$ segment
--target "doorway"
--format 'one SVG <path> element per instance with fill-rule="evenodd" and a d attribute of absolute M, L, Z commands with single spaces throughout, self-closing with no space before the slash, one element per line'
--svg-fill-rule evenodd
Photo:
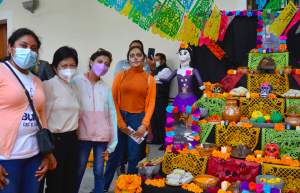
<path fill-rule="evenodd" d="M 7 54 L 7 23 L 2 23 L 0 20 L 0 58 L 4 58 Z"/>

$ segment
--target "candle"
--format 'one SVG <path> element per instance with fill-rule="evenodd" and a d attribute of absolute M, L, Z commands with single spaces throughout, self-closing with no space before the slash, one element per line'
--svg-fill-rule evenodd
<path fill-rule="evenodd" d="M 296 130 L 300 130 L 300 126 L 296 126 Z"/>
<path fill-rule="evenodd" d="M 221 184 L 221 189 L 224 191 L 228 190 L 227 189 L 228 184 L 227 181 L 223 181 Z"/>
<path fill-rule="evenodd" d="M 221 147 L 221 152 L 223 153 L 227 153 L 227 147 Z"/>
<path fill-rule="evenodd" d="M 261 157 L 261 154 L 258 154 L 257 157 Z"/>
<path fill-rule="evenodd" d="M 246 93 L 246 98 L 250 98 L 250 93 L 248 93 L 250 92 Z"/>
<path fill-rule="evenodd" d="M 232 71 L 235 73 L 233 74 L 237 74 L 236 70 Z"/>
<path fill-rule="evenodd" d="M 222 120 L 221 123 L 221 125 L 224 125 L 225 123 L 226 122 Z"/>
<path fill-rule="evenodd" d="M 207 97 L 207 94 L 205 93 L 204 92 L 203 97 Z"/>

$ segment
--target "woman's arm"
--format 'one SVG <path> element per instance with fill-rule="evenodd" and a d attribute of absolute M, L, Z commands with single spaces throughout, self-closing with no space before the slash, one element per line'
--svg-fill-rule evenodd
<path fill-rule="evenodd" d="M 111 89 L 109 89 L 108 98 L 108 104 L 109 110 L 108 108 L 109 115 L 108 117 L 111 130 L 110 134 L 111 134 L 107 149 L 109 153 L 112 153 L 115 149 L 116 146 L 118 142 L 117 129 L 117 117 L 115 105 L 114 100 L 113 98 Z"/>
<path fill-rule="evenodd" d="M 194 68 L 193 71 L 193 73 L 195 76 L 201 90 L 204 90 L 205 89 L 205 85 L 204 87 L 203 82 L 199 73 L 197 69 Z"/>
<path fill-rule="evenodd" d="M 174 70 L 172 74 L 166 79 L 160 79 L 159 77 L 159 81 L 161 81 L 163 83 L 170 83 L 172 80 L 177 74 L 177 70 L 178 69 Z"/>
<path fill-rule="evenodd" d="M 156 84 L 154 79 L 151 75 L 150 77 L 150 81 L 149 92 L 147 97 L 149 97 L 148 107 L 145 113 L 145 116 L 142 122 L 142 124 L 144 124 L 148 129 L 148 127 L 150 123 L 151 118 L 154 110 L 156 97 Z"/>

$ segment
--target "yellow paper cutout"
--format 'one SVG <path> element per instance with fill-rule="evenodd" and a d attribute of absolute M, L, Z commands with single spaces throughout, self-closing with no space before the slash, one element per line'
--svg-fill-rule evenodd
<path fill-rule="evenodd" d="M 165 38 L 169 40 L 170 39 L 173 41 L 175 41 L 175 37 L 171 38 L 170 36 L 166 34 L 158 28 L 157 28 L 155 24 L 152 28 L 152 33 L 155 34 L 159 34 L 161 38 Z"/>
<path fill-rule="evenodd" d="M 126 16 L 126 18 L 129 14 L 133 6 L 132 5 L 130 2 L 130 0 L 127 0 L 127 1 L 124 7 L 119 13 L 122 15 Z"/>
<path fill-rule="evenodd" d="M 275 20 L 270 26 L 268 30 L 270 32 L 278 36 L 280 36 L 286 28 L 289 23 L 296 13 L 297 12 L 297 8 L 291 0 L 288 5 L 285 8 Z"/>
<path fill-rule="evenodd" d="M 216 41 L 218 40 L 220 24 L 221 22 L 222 14 L 216 5 L 215 6 L 212 12 L 212 13 L 207 22 L 204 31 L 204 35 L 205 37 L 209 37 L 209 39 Z"/>
<path fill-rule="evenodd" d="M 200 29 L 196 27 L 196 25 L 192 22 L 192 18 L 189 19 L 189 15 L 190 13 L 189 11 L 185 19 L 184 20 L 182 25 L 177 35 L 176 34 L 176 39 L 179 41 L 184 41 L 185 43 L 189 43 L 189 44 L 197 46 L 199 41 L 200 31 Z"/>

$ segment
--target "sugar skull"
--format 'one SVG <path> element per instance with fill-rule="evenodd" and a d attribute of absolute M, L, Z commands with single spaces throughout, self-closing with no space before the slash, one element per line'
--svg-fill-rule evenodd
<path fill-rule="evenodd" d="M 265 155 L 271 158 L 276 158 L 276 160 L 279 156 L 281 151 L 278 145 L 274 143 L 269 143 L 265 145 L 264 150 Z"/>
<path fill-rule="evenodd" d="M 219 92 L 221 95 L 224 91 L 224 89 L 222 85 L 221 84 L 217 84 L 213 87 L 212 91 L 215 95 L 216 97 Z"/>
<path fill-rule="evenodd" d="M 269 83 L 262 83 L 260 86 L 259 90 L 260 94 L 260 97 L 263 98 L 268 98 L 268 95 L 273 93 L 273 86 Z"/>

